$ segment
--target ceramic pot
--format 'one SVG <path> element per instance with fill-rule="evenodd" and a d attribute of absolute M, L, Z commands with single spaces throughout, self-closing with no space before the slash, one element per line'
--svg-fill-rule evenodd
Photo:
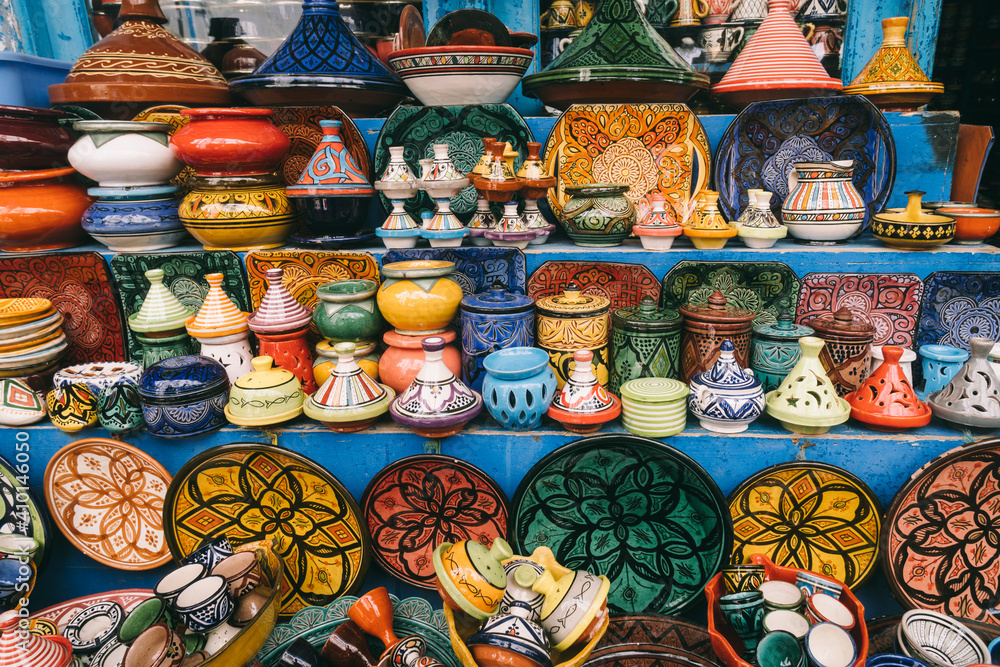
<path fill-rule="evenodd" d="M 149 337 L 138 333 L 134 333 L 135 338 L 142 348 L 142 366 L 147 368 L 155 364 L 170 358 L 178 356 L 198 354 L 199 350 L 198 344 L 182 329 L 177 329 L 172 332 L 162 332 L 167 335 L 156 337 Z"/>
<path fill-rule="evenodd" d="M 575 433 L 591 433 L 600 429 L 602 425 L 611 421 L 618 417 L 621 411 L 620 399 L 607 391 L 598 381 L 593 368 L 593 353 L 588 350 L 579 350 L 573 353 L 574 367 L 572 373 L 553 400 L 546 413 L 550 417 L 561 424 L 568 430 Z"/>
<path fill-rule="evenodd" d="M 683 234 L 689 238 L 696 249 L 720 249 L 724 247 L 729 239 L 737 235 L 737 228 L 728 224 L 718 209 L 719 192 L 709 190 L 703 190 L 697 194 L 697 204 L 692 218 L 683 229 Z"/>
<path fill-rule="evenodd" d="M 283 268 L 272 268 L 265 271 L 268 287 L 257 311 L 248 318 L 248 326 L 258 337 L 260 355 L 273 357 L 276 366 L 292 372 L 299 380 L 306 395 L 315 392 L 317 387 L 313 373 L 313 351 L 309 346 L 306 338 L 312 318 L 311 312 L 295 300 L 283 283 Z"/>
<path fill-rule="evenodd" d="M 295 418 L 302 412 L 305 396 L 298 378 L 290 371 L 272 367 L 273 358 L 265 356 L 252 358 L 252 371 L 244 375 L 233 383 L 225 410 L 226 417 L 231 423 L 247 426 L 266 426 L 284 422 Z"/>
<path fill-rule="evenodd" d="M 545 596 L 540 618 L 542 627 L 548 635 L 550 643 L 555 651 L 566 651 L 573 646 L 587 644 L 595 635 L 607 614 L 607 596 L 610 589 L 610 581 L 603 575 L 598 576 L 583 570 L 571 571 L 556 580 L 552 570 L 547 569 L 532 585 L 533 590 Z"/>
<path fill-rule="evenodd" d="M 424 190 L 431 198 L 437 200 L 446 199 L 450 200 L 469 184 L 469 178 L 458 171 L 449 156 L 449 147 L 447 143 L 432 143 L 433 158 L 428 161 L 421 161 L 421 176 L 419 180 L 420 189 Z M 507 173 L 511 173 L 508 168 Z"/>
<path fill-rule="evenodd" d="M 168 143 L 171 126 L 165 123 L 122 121 L 78 121 L 73 124 L 74 129 L 84 134 L 68 152 L 69 163 L 79 172 L 106 188 L 143 187 L 164 185 L 180 173 L 184 166 L 171 152 Z"/>
<path fill-rule="evenodd" d="M 705 372 L 714 366 L 720 355 L 723 341 L 729 339 L 734 346 L 734 358 L 741 368 L 746 368 L 748 364 L 752 322 L 754 313 L 727 304 L 727 299 L 717 290 L 704 304 L 688 303 L 679 309 L 684 319 L 681 349 L 681 380 L 688 383 L 695 374 Z"/>
<path fill-rule="evenodd" d="M 145 420 L 150 434 L 162 438 L 181 438 L 217 430 L 226 424 L 225 409 L 229 396 L 229 381 L 225 368 L 213 359 L 198 354 L 165 359 L 147 368 L 140 379 L 138 391 L 142 403 Z"/>
<path fill-rule="evenodd" d="M 956 223 L 954 218 L 935 211 L 927 211 L 922 208 L 921 199 L 925 193 L 918 190 L 906 191 L 908 201 L 905 209 L 888 209 L 873 216 L 871 234 L 891 247 L 912 250 L 923 250 L 935 248 L 948 242 L 954 238 L 956 231 Z"/>
<path fill-rule="evenodd" d="M 537 429 L 556 392 L 556 378 L 549 365 L 549 358 L 545 351 L 531 347 L 505 347 L 489 354 L 483 361 L 486 374 L 482 384 L 482 395 L 487 408 L 495 420 L 509 430 L 528 430 Z"/>
<path fill-rule="evenodd" d="M 29 632 L 24 635 L 18 630 L 20 616 L 18 611 L 11 610 L 0 613 L 0 659 L 5 664 L 14 667 L 67 667 L 73 662 L 72 647 L 69 641 L 62 636 L 50 635 L 39 636 Z"/>
<path fill-rule="evenodd" d="M 544 243 L 555 229 L 555 225 L 550 224 L 540 211 L 537 201 L 547 196 L 548 190 L 556 185 L 557 181 L 546 169 L 540 158 L 541 144 L 536 142 L 528 142 L 528 157 L 515 175 L 524 180 L 524 186 L 520 192 L 520 196 L 524 201 L 524 208 L 521 215 L 525 226 L 536 234 L 529 244 L 536 245 Z"/>
<path fill-rule="evenodd" d="M 726 589 L 730 593 L 755 592 L 764 581 L 765 574 L 764 565 L 745 563 L 736 565 L 728 566 L 722 568 L 723 579 Z"/>
<path fill-rule="evenodd" d="M 805 336 L 812 336 L 815 332 L 811 327 L 795 324 L 788 315 L 783 314 L 776 323 L 762 323 L 753 326 L 750 362 L 750 367 L 766 392 L 777 389 L 799 359 L 800 352 L 799 339 Z"/>
<path fill-rule="evenodd" d="M 792 665 L 800 667 L 805 667 L 806 662 L 803 647 L 798 638 L 790 632 L 783 630 L 777 630 L 770 632 L 765 631 L 765 635 L 761 637 L 752 657 L 759 667 L 778 667 Z M 779 612 L 792 613 L 785 610 L 778 610 Z"/>
<path fill-rule="evenodd" d="M 454 262 L 434 260 L 416 260 L 386 264 L 382 268 L 383 281 L 377 293 L 377 304 L 384 318 L 402 335 L 418 335 L 440 333 L 454 320 L 463 296 L 462 287 L 451 277 L 455 268 Z"/>
<path fill-rule="evenodd" d="M 956 224 L 955 235 L 952 243 L 959 245 L 980 245 L 1000 230 L 1000 210 L 970 207 L 941 207 L 935 210 L 939 213 L 953 218 Z"/>
<path fill-rule="evenodd" d="M 743 644 L 743 652 L 742 657 L 746 660 L 754 661 L 754 656 L 762 634 L 762 623 L 764 615 L 764 598 L 759 591 L 731 593 L 719 598 L 719 606 L 723 616 Z"/>
<path fill-rule="evenodd" d="M 459 376 L 462 371 L 461 354 L 454 342 L 457 336 L 453 330 L 446 330 L 438 334 L 428 334 L 417 336 L 403 336 L 394 331 L 388 331 L 383 336 L 383 341 L 388 347 L 378 360 L 378 374 L 382 381 L 398 394 L 406 389 L 412 382 L 424 364 L 422 341 L 431 336 L 441 337 L 445 342 L 442 359 L 445 365 L 454 375 Z"/>
<path fill-rule="evenodd" d="M 200 108 L 181 111 L 182 115 L 189 117 L 190 122 L 170 137 L 170 148 L 179 159 L 192 168 L 201 176 L 216 177 L 270 174 L 292 145 L 289 139 L 272 121 L 273 113 L 270 109 L 237 108 Z"/>
<path fill-rule="evenodd" d="M 721 345 L 719 358 L 710 370 L 693 376 L 690 383 L 689 408 L 706 430 L 722 433 L 737 433 L 743 431 L 762 414 L 764 407 L 764 392 L 760 382 L 749 372 L 738 366 L 734 356 L 734 345 L 727 338 Z"/>
<path fill-rule="evenodd" d="M 207 632 L 225 623 L 233 612 L 235 607 L 226 578 L 218 575 L 210 575 L 187 586 L 179 595 L 174 603 L 177 613 L 189 632 L 200 633 Z"/>
<path fill-rule="evenodd" d="M 140 428 L 145 425 L 141 401 L 136 386 L 131 383 L 122 382 L 102 389 L 98 395 L 98 418 L 101 426 L 113 434 L 126 433 Z"/>
<path fill-rule="evenodd" d="M 419 186 L 418 179 L 404 159 L 405 146 L 389 146 L 389 161 L 380 179 L 374 183 L 375 189 L 382 192 L 391 199 L 408 199 L 417 193 Z"/>
<path fill-rule="evenodd" d="M 730 18 L 730 22 L 759 22 L 767 17 L 768 8 L 768 4 L 767 0 L 733 0 Z"/>
<path fill-rule="evenodd" d="M 925 382 L 924 391 L 928 394 L 933 393 L 947 385 L 969 358 L 969 353 L 958 348 L 944 345 L 924 345 L 919 348 L 919 353 L 922 360 L 922 374 Z"/>
<path fill-rule="evenodd" d="M 144 335 L 149 338 L 163 338 L 177 334 L 178 330 L 186 336 L 185 324 L 196 314 L 191 308 L 184 306 L 164 284 L 164 269 L 151 269 L 144 272 L 144 276 L 150 284 L 139 311 L 128 317 L 127 324 L 134 334 Z"/>
<path fill-rule="evenodd" d="M 770 202 L 771 196 L 770 192 L 758 190 L 759 197 L 754 197 L 748 210 L 742 220 L 737 225 L 737 233 L 748 248 L 766 249 L 774 246 L 777 240 L 787 236 L 788 228 L 780 224 L 771 209 Z"/>
<path fill-rule="evenodd" d="M 659 309 L 653 297 L 643 296 L 638 306 L 618 309 L 612 312 L 611 347 L 610 351 L 611 363 L 608 389 L 617 395 L 623 383 L 633 379 L 649 377 L 677 378 L 680 372 L 679 363 L 682 318 L 675 310 Z"/>
<path fill-rule="evenodd" d="M 684 230 L 677 224 L 673 209 L 666 209 L 665 198 L 662 193 L 656 191 L 651 195 L 652 203 L 652 208 L 643 220 L 632 229 L 639 238 L 645 250 L 666 250 L 671 247 L 674 239 L 682 234 Z"/>
<path fill-rule="evenodd" d="M 331 282 L 319 287 L 316 291 L 319 302 L 313 312 L 312 319 L 321 335 L 335 342 L 353 342 L 361 346 L 374 342 L 382 332 L 385 324 L 375 298 L 379 283 L 366 279 L 352 279 Z"/>
<path fill-rule="evenodd" d="M 0 171 L 13 170 L 23 171 L 47 169 L 67 166 L 67 153 L 74 140 L 71 134 L 61 121 L 68 119 L 68 115 L 63 112 L 46 109 L 0 105 L 0 158 Z"/>
<path fill-rule="evenodd" d="M 59 249 L 73 247 L 80 244 L 86 238 L 80 223 L 83 214 L 93 201 L 73 177 L 75 170 L 69 167 L 36 171 L 0 172 L 0 250 L 7 252 L 27 252 Z"/>
<path fill-rule="evenodd" d="M 316 358 L 313 365 L 314 378 L 318 385 L 322 385 L 329 376 L 336 364 L 338 356 L 333 349 L 338 342 L 327 339 L 316 344 Z M 376 343 L 372 342 L 361 346 L 356 346 L 355 358 L 359 366 L 375 381 L 379 381 L 380 377 L 379 371 L 380 353 L 376 352 Z"/>
<path fill-rule="evenodd" d="M 885 346 L 883 350 L 885 357 L 884 362 L 860 385 L 858 389 L 845 397 L 852 409 L 853 418 L 874 428 L 893 431 L 923 426 L 929 423 L 931 418 L 931 409 L 920 400 L 900 364 L 904 349 L 893 346 Z"/>
<path fill-rule="evenodd" d="M 509 544 L 502 538 L 497 537 L 489 548 L 478 542 L 468 540 L 455 543 L 445 542 L 435 548 L 432 558 L 435 572 L 437 576 L 436 587 L 444 603 L 454 610 L 464 612 L 480 622 L 496 614 L 506 586 L 506 576 L 501 563 L 514 556 Z"/>
<path fill-rule="evenodd" d="M 842 17 L 846 12 L 847 8 L 847 4 L 845 0 L 803 0 L 799 2 L 792 3 L 793 10 L 797 7 L 799 21 L 821 21 L 835 19 Z"/>
<path fill-rule="evenodd" d="M 504 212 L 495 227 L 485 230 L 482 236 L 495 246 L 500 247 L 512 247 L 524 250 L 537 233 L 528 229 L 521 215 L 517 213 L 518 202 L 506 202 L 504 206 Z"/>
<path fill-rule="evenodd" d="M 495 666 L 513 664 L 537 667 L 551 667 L 550 644 L 547 634 L 533 617 L 534 613 L 530 606 L 520 602 L 513 602 L 509 607 L 510 611 L 505 614 L 498 614 L 486 620 L 478 631 L 469 637 L 465 643 L 478 664 Z"/>
<path fill-rule="evenodd" d="M 572 372 L 573 353 L 580 350 L 590 350 L 593 354 L 593 362 L 598 382 L 605 387 L 609 381 L 608 320 L 610 300 L 602 296 L 583 294 L 575 283 L 569 283 L 560 295 L 539 299 L 536 303 L 537 317 L 537 346 L 549 353 L 551 366 L 556 376 L 558 388 L 562 388 Z"/>
<path fill-rule="evenodd" d="M 461 247 L 462 239 L 469 234 L 469 230 L 463 226 L 460 220 L 450 211 L 450 200 L 445 198 L 435 199 L 435 212 L 425 211 L 421 213 L 422 224 L 419 230 L 421 237 L 427 239 L 432 248 L 442 248 Z"/>
<path fill-rule="evenodd" d="M 781 207 L 782 220 L 789 230 L 789 234 L 799 242 L 812 245 L 828 245 L 844 243 L 861 229 L 866 213 L 866 206 L 864 200 L 853 184 L 853 160 L 825 162 L 801 162 L 795 164 L 795 170 L 789 174 L 789 192 Z"/>
<path fill-rule="evenodd" d="M 763 596 L 765 608 L 769 611 L 777 609 L 782 609 L 799 611 L 803 609 L 805 598 L 804 593 L 793 583 L 777 579 L 771 579 L 764 582 L 758 589 Z"/>
<path fill-rule="evenodd" d="M 243 251 L 280 247 L 297 224 L 297 215 L 277 177 L 270 175 L 250 175 L 220 178 L 196 176 L 189 180 L 190 190 L 179 205 L 178 214 L 186 230 L 207 250 L 226 250 Z"/>
<path fill-rule="evenodd" d="M 622 415 L 622 424 L 627 431 L 637 435 L 656 438 L 668 437 L 680 433 L 686 427 L 688 386 L 676 379 L 658 378 L 641 378 L 625 382 L 621 387 Z"/>
<path fill-rule="evenodd" d="M 608 247 L 621 245 L 624 240 L 629 237 L 636 219 L 635 209 L 624 193 L 628 190 L 628 185 L 604 184 L 592 184 L 581 186 L 569 186 L 565 188 L 569 198 L 559 214 L 559 221 L 566 234 L 576 245 L 592 247 Z"/>
<path fill-rule="evenodd" d="M 181 200 L 175 196 L 178 188 L 173 186 L 160 186 L 144 188 L 90 188 L 87 193 L 98 198 L 82 215 L 82 227 L 91 237 L 116 252 L 146 252 L 175 246 L 188 235 L 178 216 L 178 208 Z"/>
<path fill-rule="evenodd" d="M 179 667 L 184 659 L 186 652 L 183 640 L 176 632 L 162 624 L 155 624 L 140 635 L 129 647 L 121 667 Z"/>
<path fill-rule="evenodd" d="M 822 339 L 810 336 L 799 339 L 801 351 L 799 360 L 777 389 L 766 394 L 766 411 L 780 422 L 785 429 L 795 433 L 810 435 L 826 433 L 832 426 L 845 422 L 850 416 L 850 404 L 839 396 L 820 359 L 820 353 L 825 344 Z"/>
<path fill-rule="evenodd" d="M 203 564 L 207 571 L 193 578 L 199 578 L 210 572 L 221 562 L 234 554 L 234 550 L 228 538 L 223 535 L 218 537 L 205 540 L 197 549 L 181 559 L 181 564 Z M 157 594 L 163 596 L 162 592 L 156 590 Z"/>
<path fill-rule="evenodd" d="M 969 340 L 971 351 L 969 360 L 942 389 L 928 395 L 927 400 L 935 416 L 954 424 L 979 428 L 996 428 L 1000 423 L 1000 382 L 987 358 L 994 344 L 989 338 L 973 337 Z"/>
<path fill-rule="evenodd" d="M 846 307 L 841 307 L 837 312 L 825 314 L 810 320 L 809 324 L 826 343 L 821 353 L 820 357 L 828 375 L 836 388 L 838 395 L 842 397 L 856 390 L 870 374 L 871 343 L 875 333 L 874 326 L 853 317 L 853 313 Z"/>
<path fill-rule="evenodd" d="M 98 420 L 98 398 L 86 384 L 78 383 L 53 389 L 46 395 L 46 404 L 49 418 L 56 427 L 65 432 L 73 433 L 96 424 Z"/>
<path fill-rule="evenodd" d="M 488 355 L 497 350 L 534 346 L 534 322 L 535 316 L 534 301 L 531 297 L 506 291 L 501 286 L 495 286 L 486 292 L 476 295 L 468 295 L 463 298 L 460 307 L 462 327 L 462 378 L 466 385 L 477 391 L 482 391 L 485 372 L 484 361 Z"/>
<path fill-rule="evenodd" d="M 364 372 L 355 360 L 355 344 L 345 341 L 334 346 L 338 361 L 327 380 L 305 403 L 305 413 L 311 418 L 321 422 L 330 429 L 337 432 L 356 432 L 372 426 L 379 417 L 386 412 L 395 396 L 395 392 L 385 385 L 381 385 Z"/>
<path fill-rule="evenodd" d="M 142 367 L 132 362 L 119 362 L 117 363 L 105 363 L 81 364 L 64 368 L 56 372 L 53 378 L 53 386 L 57 388 L 77 383 L 81 383 L 87 385 L 95 395 L 105 388 L 121 383 L 136 384 L 142 372 Z"/>

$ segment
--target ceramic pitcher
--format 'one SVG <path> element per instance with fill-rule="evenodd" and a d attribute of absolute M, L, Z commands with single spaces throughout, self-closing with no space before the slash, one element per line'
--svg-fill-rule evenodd
<path fill-rule="evenodd" d="M 782 206 L 782 215 L 793 214 L 797 222 L 827 222 L 835 219 L 840 222 L 855 221 L 860 222 L 864 219 L 866 207 L 863 197 L 855 187 L 852 180 L 854 169 L 853 159 L 827 162 L 797 162 L 788 177 L 789 193 Z"/>
<path fill-rule="evenodd" d="M 709 6 L 707 0 L 679 0 L 678 9 L 669 26 L 682 26 L 699 25 L 702 18 L 708 15 L 709 11 Z"/>

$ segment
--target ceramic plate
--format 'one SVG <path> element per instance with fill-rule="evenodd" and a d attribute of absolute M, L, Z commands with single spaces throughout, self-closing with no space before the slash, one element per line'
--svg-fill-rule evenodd
<path fill-rule="evenodd" d="M 166 564 L 171 558 L 164 539 L 162 508 L 171 477 L 162 465 L 141 450 L 123 443 L 103 438 L 86 438 L 67 445 L 54 454 L 47 465 L 44 484 L 45 494 L 53 520 L 69 542 L 88 556 L 107 566 L 123 570 L 147 570 Z"/>
<path fill-rule="evenodd" d="M 853 588 L 865 581 L 874 570 L 881 530 L 881 507 L 876 497 L 866 484 L 849 472 L 823 462 L 793 461 L 772 466 L 753 474 L 739 485 L 728 498 L 734 534 L 732 563 L 741 563 L 754 553 L 766 554 L 776 565 L 813 571 L 836 579 Z"/>
<path fill-rule="evenodd" d="M 256 657 L 266 667 L 271 667 L 277 663 L 283 652 L 297 638 L 305 638 L 318 649 L 322 647 L 333 631 L 348 619 L 347 610 L 357 601 L 356 597 L 345 596 L 326 607 L 310 607 L 297 612 L 288 623 L 276 625 Z M 447 667 L 462 667 L 451 647 L 447 623 L 442 610 L 434 610 L 427 601 L 420 598 L 409 598 L 401 600 L 390 594 L 393 605 L 393 629 L 399 638 L 414 634 L 420 635 L 427 643 L 427 654 L 441 661 Z"/>
<path fill-rule="evenodd" d="M 673 647 L 646 643 L 595 649 L 583 664 L 586 667 L 718 667 L 716 660 L 708 658 Z"/>
<path fill-rule="evenodd" d="M 460 285 L 466 294 L 478 294 L 486 291 L 495 284 L 499 283 L 507 290 L 524 295 L 526 288 L 526 262 L 524 253 L 516 248 L 484 247 L 469 247 L 449 249 L 418 249 L 388 250 L 382 258 L 383 265 L 388 263 L 412 260 L 441 260 L 455 262 L 456 268 L 452 276 Z"/>
<path fill-rule="evenodd" d="M 70 252 L 38 255 L 6 256 L 0 258 L 0 297 L 28 297 L 49 299 L 64 317 L 63 329 L 69 341 L 68 351 L 62 361 L 64 366 L 105 361 L 118 361 L 126 359 L 125 326 L 114 288 L 114 282 L 103 257 L 96 252 Z"/>
<path fill-rule="evenodd" d="M 371 535 L 376 560 L 390 574 L 400 580 L 421 588 L 435 589 L 436 577 L 431 557 L 435 548 L 444 542 L 471 540 L 487 544 L 506 534 L 509 510 L 507 498 L 495 481 L 475 466 L 453 457 L 422 453 L 399 460 L 382 469 L 368 484 L 360 503 Z"/>
<path fill-rule="evenodd" d="M 548 192 L 548 202 L 557 216 L 569 198 L 565 191 L 566 186 L 599 183 L 628 184 L 630 188 L 626 195 L 637 208 L 640 217 L 651 208 L 651 193 L 660 191 L 679 221 L 687 218 L 691 197 L 707 185 L 710 173 L 711 151 L 706 133 L 696 115 L 685 104 L 576 104 L 569 107 L 556 122 L 544 146 L 543 160 L 548 172 L 557 177 L 557 186 Z"/>
<path fill-rule="evenodd" d="M 483 137 L 493 137 L 510 144 L 520 155 L 515 161 L 515 171 L 520 168 L 523 158 L 527 153 L 527 143 L 535 140 L 522 117 L 508 104 L 487 104 L 483 105 L 418 107 L 403 105 L 397 106 L 385 123 L 378 136 L 374 152 L 374 173 L 376 178 L 381 176 L 389 162 L 389 146 L 404 146 L 404 158 L 416 176 L 420 176 L 418 160 L 433 157 L 432 143 L 448 143 L 450 159 L 460 172 L 468 173 L 475 167 L 484 151 L 482 141 Z M 466 223 L 476 208 L 477 195 L 474 187 L 470 185 L 451 200 L 451 210 Z M 406 208 L 418 221 L 420 210 L 433 210 L 434 204 L 425 192 L 421 193 L 407 201 Z M 391 210 L 391 204 L 380 191 L 379 195 L 386 211 Z"/>
<path fill-rule="evenodd" d="M 235 443 L 212 448 L 194 457 L 177 473 L 167 492 L 164 508 L 166 540 L 171 553 L 177 561 L 194 551 L 207 539 L 225 534 L 235 546 L 270 538 L 285 564 L 285 586 L 281 601 L 281 616 L 288 617 L 307 606 L 324 605 L 341 596 L 355 592 L 364 581 L 372 551 L 359 507 L 339 480 L 310 459 L 286 449 L 258 443 Z"/>
<path fill-rule="evenodd" d="M 594 436 L 577 441 L 548 454 L 528 472 L 517 489 L 511 512 L 509 534 L 514 553 L 531 553 L 537 546 L 549 546 L 562 566 L 608 576 L 611 582 L 608 605 L 612 614 L 650 612 L 675 614 L 701 599 L 704 585 L 730 557 L 732 530 L 723 496 L 714 481 L 695 461 L 673 447 L 642 437 L 616 434 Z"/>
<path fill-rule="evenodd" d="M 625 307 L 637 306 L 644 295 L 659 300 L 661 288 L 654 274 L 645 266 L 637 264 L 598 262 L 546 261 L 532 274 L 528 282 L 528 295 L 536 300 L 561 294 L 568 283 L 574 282 L 587 294 L 604 296 L 611 301 L 611 311 Z"/>
<path fill-rule="evenodd" d="M 939 344 L 948 345 L 968 350 L 970 337 L 985 337 L 995 341 L 1000 339 L 1000 272 L 933 272 L 924 281 L 924 289 L 916 345 Z"/>
<path fill-rule="evenodd" d="M 35 558 L 41 573 L 50 555 L 52 530 L 44 507 L 29 486 L 23 484 L 26 473 L 19 472 L 18 465 L 24 472 L 26 464 L 23 460 L 16 466 L 0 455 L 0 533 L 6 534 L 13 533 L 31 537 L 40 545 Z M 12 452 L 17 446 L 12 442 L 10 446 L 15 462 L 17 453 L 21 453 L 23 458 L 24 452 Z M 25 499 L 22 492 L 27 489 L 27 502 L 18 502 Z"/>
<path fill-rule="evenodd" d="M 775 322 L 782 312 L 793 317 L 798 300 L 800 280 L 790 267 L 780 262 L 707 262 L 684 260 L 677 263 L 663 278 L 660 302 L 661 307 L 676 309 L 690 301 L 704 304 L 716 289 L 727 298 L 728 303 L 758 314 L 754 323 Z"/>
<path fill-rule="evenodd" d="M 1000 594 L 1000 584 L 996 575 L 996 547 L 990 527 L 1000 519 L 1000 438 L 990 438 L 957 448 L 934 459 L 914 473 L 895 495 L 885 517 L 885 529 L 879 545 L 885 575 L 893 594 L 903 607 L 931 609 L 954 617 L 974 619 L 1000 625 L 1000 621 L 992 611 Z"/>
<path fill-rule="evenodd" d="M 365 252 L 307 251 L 302 250 L 253 251 L 246 255 L 246 266 L 250 289 L 251 307 L 255 311 L 267 290 L 266 270 L 273 268 L 284 268 L 283 283 L 303 306 L 313 311 L 317 302 L 316 288 L 328 282 L 356 278 L 365 278 L 380 282 L 379 266 L 373 255 Z"/>
<path fill-rule="evenodd" d="M 247 311 L 250 306 L 247 284 L 239 257 L 231 251 L 192 252 L 136 254 L 128 253 L 114 255 L 109 263 L 116 282 L 125 318 L 139 311 L 150 286 L 144 272 L 153 269 L 162 269 L 164 273 L 164 283 L 182 304 L 196 310 L 200 309 L 209 288 L 204 276 L 210 273 L 222 273 L 224 277 L 222 288 L 241 310 Z M 142 361 L 142 348 L 130 330 L 126 327 L 130 358 L 135 361 Z"/>
<path fill-rule="evenodd" d="M 802 325 L 817 315 L 834 312 L 845 305 L 861 320 L 874 326 L 875 330 L 873 344 L 912 347 L 917 325 L 921 297 L 923 293 L 923 283 L 916 274 L 809 273 L 803 277 L 796 313 L 796 321 Z"/>
<path fill-rule="evenodd" d="M 270 107 L 274 115 L 273 122 L 287 135 L 291 142 L 291 148 L 281 161 L 276 171 L 282 176 L 285 185 L 295 185 L 318 146 L 323 134 L 318 121 L 325 120 L 336 120 L 342 123 L 341 136 L 347 149 L 356 160 L 363 174 L 370 182 L 372 178 L 371 162 L 366 144 L 360 131 L 352 119 L 336 106 L 314 107 Z"/>
<path fill-rule="evenodd" d="M 598 651 L 605 648 L 628 646 L 638 644 L 653 644 L 679 649 L 711 661 L 717 660 L 707 627 L 695 624 L 658 614 L 628 614 L 611 617 L 608 629 L 595 648 Z"/>
<path fill-rule="evenodd" d="M 869 640 L 869 655 L 875 655 L 895 652 L 894 643 L 898 627 L 902 618 L 901 614 L 880 617 L 866 622 Z M 987 644 L 1000 637 L 1000 627 L 970 619 L 964 618 L 960 621 L 967 627 L 972 630 Z"/>
<path fill-rule="evenodd" d="M 716 189 L 720 192 L 719 207 L 726 220 L 735 220 L 748 202 L 747 190 L 757 187 L 772 192 L 772 209 L 779 215 L 781 205 L 788 193 L 788 176 L 795 162 L 854 159 L 855 163 L 853 182 L 867 204 L 868 209 L 863 229 L 870 224 L 871 216 L 883 209 L 892 191 L 896 167 L 896 150 L 889 124 L 881 112 L 863 96 L 836 96 L 804 99 L 791 99 L 752 103 L 737 115 L 724 134 L 716 150 L 713 176 Z"/>
<path fill-rule="evenodd" d="M 154 591 L 147 589 L 123 589 L 81 597 L 48 607 L 32 614 L 31 619 L 43 619 L 55 623 L 61 632 L 65 627 L 81 611 L 95 604 L 102 602 L 114 602 L 121 605 L 127 614 L 142 602 L 154 595 Z"/>

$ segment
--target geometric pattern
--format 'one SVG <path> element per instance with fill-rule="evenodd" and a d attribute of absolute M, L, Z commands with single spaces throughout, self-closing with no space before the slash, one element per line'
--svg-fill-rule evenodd
<path fill-rule="evenodd" d="M 655 614 L 626 614 L 613 617 L 607 631 L 597 644 L 595 650 L 635 644 L 654 644 L 676 648 L 712 661 L 718 660 L 711 646 L 710 636 L 706 627 L 684 621 Z"/>

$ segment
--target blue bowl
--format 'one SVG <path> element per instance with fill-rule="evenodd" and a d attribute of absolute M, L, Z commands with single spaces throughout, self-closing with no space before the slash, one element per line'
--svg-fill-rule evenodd
<path fill-rule="evenodd" d="M 887 653 L 870 656 L 865 663 L 865 667 L 928 667 L 925 663 L 910 657 L 904 655 Z M 992 655 L 992 648 L 1000 639 L 993 642 L 990 646 Z"/>

